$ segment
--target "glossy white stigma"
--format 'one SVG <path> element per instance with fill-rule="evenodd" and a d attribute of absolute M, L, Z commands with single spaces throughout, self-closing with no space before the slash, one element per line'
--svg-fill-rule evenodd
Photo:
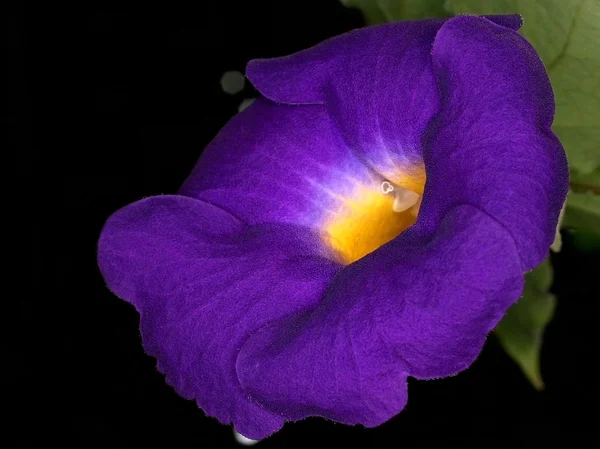
<path fill-rule="evenodd" d="M 420 195 L 413 191 L 395 185 L 389 181 L 383 181 L 380 186 L 380 192 L 386 195 L 389 194 L 394 194 L 394 200 L 392 208 L 394 212 L 402 212 L 407 210 L 419 202 Z"/>

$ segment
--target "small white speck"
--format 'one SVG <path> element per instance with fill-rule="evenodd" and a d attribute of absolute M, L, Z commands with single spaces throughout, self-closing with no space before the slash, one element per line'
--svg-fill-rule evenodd
<path fill-rule="evenodd" d="M 242 111 L 252 104 L 256 99 L 254 98 L 247 98 L 243 100 L 238 107 L 238 112 L 240 112 Z"/>
<path fill-rule="evenodd" d="M 380 186 L 380 189 L 383 194 L 387 194 L 393 191 L 394 191 L 394 186 L 388 181 L 383 181 Z"/>
<path fill-rule="evenodd" d="M 238 71 L 226 71 L 222 76 L 220 80 L 221 87 L 223 91 L 230 95 L 234 95 L 240 92 L 244 89 L 245 82 L 245 78 L 243 74 Z"/>
<path fill-rule="evenodd" d="M 251 446 L 259 442 L 259 440 L 253 440 L 246 437 L 234 430 L 234 436 L 237 443 L 244 446 Z"/>

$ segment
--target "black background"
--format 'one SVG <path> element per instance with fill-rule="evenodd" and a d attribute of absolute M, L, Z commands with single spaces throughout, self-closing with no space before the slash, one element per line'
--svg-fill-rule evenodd
<path fill-rule="evenodd" d="M 206 416 L 191 402 L 179 398 L 155 369 L 155 360 L 145 355 L 140 343 L 137 312 L 107 290 L 95 265 L 95 246 L 103 223 L 111 212 L 142 197 L 176 192 L 206 144 L 235 112 L 242 99 L 256 94 L 249 85 L 235 97 L 223 93 L 218 82 L 224 70 L 242 70 L 249 59 L 288 54 L 363 24 L 359 13 L 342 7 L 336 0 L 290 2 L 279 1 L 195 2 L 186 7 L 164 5 L 135 7 L 86 4 L 73 11 L 27 11 L 9 21 L 11 120 L 22 149 L 16 169 L 19 187 L 32 201 L 21 203 L 23 216 L 32 227 L 28 262 L 33 268 L 20 304 L 21 379 L 28 387 L 20 391 L 19 438 L 8 447 L 159 448 L 235 447 L 231 429 Z M 410 403 L 402 413 L 377 429 L 345 426 L 315 418 L 287 424 L 282 431 L 255 447 L 303 447 L 316 444 L 367 447 L 511 447 L 592 446 L 597 434 L 595 412 L 599 398 L 595 362 L 597 354 L 598 272 L 592 270 L 600 255 L 576 251 L 567 234 L 563 252 L 552 258 L 557 271 L 553 289 L 559 299 L 556 316 L 547 330 L 541 359 L 546 391 L 536 393 L 492 336 L 474 366 L 456 377 L 428 382 L 409 381 Z M 43 433 L 35 423 L 39 419 L 48 427 Z M 579 441 L 589 433 L 590 442 Z"/>

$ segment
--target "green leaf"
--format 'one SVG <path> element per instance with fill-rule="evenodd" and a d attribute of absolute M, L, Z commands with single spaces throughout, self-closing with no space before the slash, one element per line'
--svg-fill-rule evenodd
<path fill-rule="evenodd" d="M 368 25 L 369 24 L 385 23 L 387 20 L 383 12 L 379 6 L 377 0 L 339 0 L 343 5 L 349 8 L 355 8 L 360 10 L 363 14 Z"/>
<path fill-rule="evenodd" d="M 571 173 L 571 191 L 568 196 L 567 200 L 566 217 L 562 224 L 562 228 L 567 230 L 572 236 L 573 243 L 578 249 L 585 250 L 600 250 L 600 168 L 593 172 L 582 175 L 576 172 Z"/>
<path fill-rule="evenodd" d="M 550 247 L 550 250 L 557 253 L 561 251 L 562 247 L 562 235 L 561 233 L 562 223 L 566 209 L 566 200 L 565 200 L 562 207 L 559 215 L 558 222 L 556 228 L 554 241 Z"/>
<path fill-rule="evenodd" d="M 547 68 L 555 94 L 556 112 L 553 129 L 564 145 L 569 161 L 570 167 L 583 174 L 590 173 L 600 166 L 600 50 L 600 1 L 596 0 L 446 0 L 446 8 L 453 13 L 492 14 L 520 13 L 525 21 L 521 32 L 534 46 Z"/>
<path fill-rule="evenodd" d="M 409 20 L 419 20 L 427 18 L 450 17 L 444 6 L 444 0 L 377 0 L 382 10 L 387 11 L 386 17 L 388 18 L 388 21 Z"/>
<path fill-rule="evenodd" d="M 569 231 L 572 236 L 572 242 L 575 247 L 580 250 L 585 251 L 600 251 L 600 234 L 596 232 L 574 229 L 570 229 Z"/>
<path fill-rule="evenodd" d="M 571 187 L 574 191 L 579 192 L 584 192 L 593 193 L 600 196 L 600 169 L 596 169 L 596 170 L 590 173 L 584 174 L 580 174 L 575 171 L 571 173 Z"/>
<path fill-rule="evenodd" d="M 580 193 L 570 192 L 567 199 L 567 205 L 562 225 L 565 228 L 572 231 L 574 243 L 579 249 L 592 250 L 600 248 L 600 197 L 591 193 Z"/>
<path fill-rule="evenodd" d="M 540 371 L 540 354 L 544 330 L 554 314 L 556 299 L 549 291 L 553 277 L 553 270 L 548 258 L 534 270 L 526 274 L 526 281 L 523 295 L 519 301 L 509 309 L 505 317 L 495 329 L 495 334 L 505 350 L 520 367 L 524 374 L 537 390 L 542 390 L 544 386 Z"/>
<path fill-rule="evenodd" d="M 449 15 L 444 7 L 444 0 L 340 0 L 343 5 L 361 10 L 368 24 L 373 24 L 403 20 L 418 20 L 426 18 L 448 17 Z"/>
<path fill-rule="evenodd" d="M 567 206 L 563 223 L 563 227 L 572 227 L 580 229 L 584 229 L 600 233 L 600 197 L 590 193 L 580 193 L 570 192 L 567 199 Z"/>

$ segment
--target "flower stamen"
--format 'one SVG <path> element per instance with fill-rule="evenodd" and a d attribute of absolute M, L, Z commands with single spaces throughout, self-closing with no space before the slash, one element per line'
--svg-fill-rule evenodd
<path fill-rule="evenodd" d="M 380 184 L 380 191 L 385 195 L 389 194 L 393 192 L 394 196 L 394 201 L 392 205 L 392 210 L 395 212 L 403 212 L 414 206 L 420 200 L 420 195 L 414 191 L 397 186 L 386 180 Z"/>

